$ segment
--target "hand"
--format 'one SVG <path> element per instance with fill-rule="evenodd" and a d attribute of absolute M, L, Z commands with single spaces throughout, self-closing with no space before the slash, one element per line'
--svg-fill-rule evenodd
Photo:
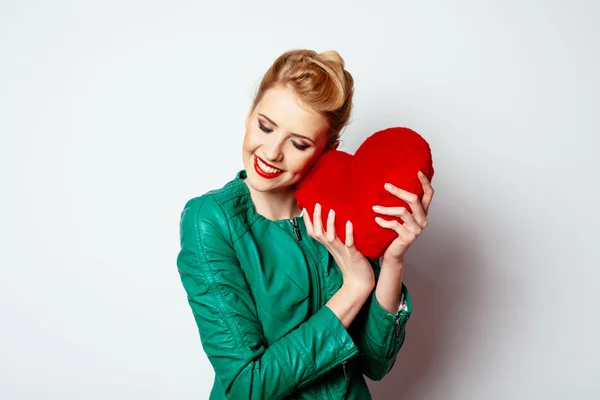
<path fill-rule="evenodd" d="M 385 189 L 402 200 L 406 201 L 411 206 L 412 214 L 404 207 L 386 207 L 374 206 L 373 210 L 379 214 L 400 217 L 404 223 L 402 225 L 396 220 L 391 221 L 376 217 L 376 222 L 381 226 L 385 228 L 394 230 L 399 236 L 387 247 L 382 258 L 395 261 L 403 261 L 406 252 L 414 241 L 428 225 L 426 217 L 434 194 L 434 190 L 426 176 L 419 171 L 418 176 L 423 186 L 424 194 L 421 202 L 417 195 L 391 185 Z"/>
<path fill-rule="evenodd" d="M 353 227 L 351 222 L 347 220 L 346 229 L 346 235 L 345 244 L 338 238 L 335 229 L 335 211 L 331 208 L 327 221 L 327 232 L 323 231 L 321 216 L 321 206 L 317 203 L 314 209 L 313 224 L 308 216 L 306 209 L 303 209 L 303 217 L 308 234 L 313 238 L 325 246 L 329 252 L 334 258 L 342 273 L 344 284 L 357 290 L 370 292 L 373 288 L 375 284 L 374 274 L 371 266 L 369 262 L 359 250 L 354 246 Z"/>

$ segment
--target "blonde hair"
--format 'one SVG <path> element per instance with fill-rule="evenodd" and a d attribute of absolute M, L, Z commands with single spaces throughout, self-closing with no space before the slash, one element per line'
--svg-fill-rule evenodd
<path fill-rule="evenodd" d="M 338 141 L 342 131 L 349 121 L 352 105 L 354 83 L 352 75 L 344 69 L 345 65 L 344 61 L 337 51 L 330 50 L 319 53 L 312 50 L 299 49 L 287 51 L 278 57 L 262 78 L 252 104 L 252 112 L 267 91 L 275 86 L 282 85 L 292 88 L 298 97 L 299 101 L 321 115 L 327 120 L 329 128 L 329 136 L 326 148 L 327 149 Z"/>

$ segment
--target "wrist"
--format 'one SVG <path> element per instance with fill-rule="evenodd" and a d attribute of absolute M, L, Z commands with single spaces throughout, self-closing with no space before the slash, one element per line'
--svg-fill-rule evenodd
<path fill-rule="evenodd" d="M 381 262 L 381 268 L 400 270 L 403 270 L 405 259 L 404 261 L 404 256 L 400 257 L 401 258 L 393 257 L 387 257 L 383 256 Z"/>
<path fill-rule="evenodd" d="M 363 299 L 368 298 L 372 291 L 375 286 L 375 282 L 366 282 L 348 281 L 344 281 L 341 288 L 339 289 L 343 289 L 343 291 L 358 297 L 358 298 Z"/>
<path fill-rule="evenodd" d="M 370 295 L 369 293 L 365 294 L 362 290 L 360 291 L 348 284 L 344 283 L 325 305 L 335 314 L 345 328 L 348 329 L 351 324 L 360 311 L 362 307 Z"/>

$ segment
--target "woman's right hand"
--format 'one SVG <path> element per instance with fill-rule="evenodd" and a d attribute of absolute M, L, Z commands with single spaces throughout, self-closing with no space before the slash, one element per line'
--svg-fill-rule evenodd
<path fill-rule="evenodd" d="M 358 293 L 370 293 L 375 285 L 374 271 L 366 257 L 354 246 L 353 227 L 351 221 L 347 221 L 346 226 L 346 238 L 344 244 L 338 237 L 335 230 L 335 211 L 331 208 L 327 220 L 327 232 L 323 230 L 321 215 L 321 206 L 317 203 L 314 209 L 313 224 L 308 216 L 306 209 L 303 209 L 303 217 L 308 234 L 313 238 L 323 244 L 332 255 L 342 273 L 344 285 Z"/>

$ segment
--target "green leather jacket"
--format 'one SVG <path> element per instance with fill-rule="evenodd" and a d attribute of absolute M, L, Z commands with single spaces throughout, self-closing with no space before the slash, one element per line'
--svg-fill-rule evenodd
<path fill-rule="evenodd" d="M 406 323 L 412 310 L 409 292 L 402 286 L 403 306 L 396 314 L 388 312 L 379 305 L 373 292 L 347 331 L 334 313 L 325 305 L 343 283 L 341 272 L 325 247 L 307 234 L 302 217 L 272 221 L 256 213 L 247 187 L 243 181 L 246 177 L 246 170 L 241 170 L 236 177 L 221 188 L 188 201 L 181 215 L 180 228 L 181 249 L 177 259 L 178 270 L 197 324 L 202 345 L 215 371 L 215 377 L 210 399 L 371 399 L 363 374 L 373 380 L 380 380 L 390 371 L 404 340 Z M 369 259 L 378 278 L 380 268 L 377 261 Z"/>

